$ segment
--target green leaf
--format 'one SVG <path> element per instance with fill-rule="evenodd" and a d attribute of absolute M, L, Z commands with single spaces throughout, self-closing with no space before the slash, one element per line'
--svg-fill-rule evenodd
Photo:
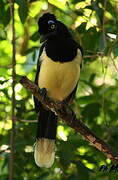
<path fill-rule="evenodd" d="M 20 0 L 16 0 L 16 3 L 19 5 L 18 12 L 21 22 L 24 24 L 28 14 L 28 5 L 26 0 L 21 0 L 23 1 Z"/>
<path fill-rule="evenodd" d="M 33 41 L 35 41 L 39 40 L 39 34 L 40 33 L 36 32 L 29 38 Z"/>
<path fill-rule="evenodd" d="M 85 0 L 72 0 L 72 3 L 75 4 L 79 2 L 83 1 Z"/>
<path fill-rule="evenodd" d="M 88 120 L 87 119 L 92 121 L 93 120 L 98 116 L 99 116 L 100 112 L 100 107 L 102 106 L 98 103 L 90 103 L 92 104 L 87 104 L 84 108 L 82 112 L 82 114 L 84 118 L 84 119 Z"/>
<path fill-rule="evenodd" d="M 115 57 L 117 57 L 118 55 L 118 43 L 117 45 L 113 47 L 114 58 Z"/>
<path fill-rule="evenodd" d="M 2 92 L 5 94 L 8 99 L 10 99 L 8 92 L 8 90 L 6 89 L 2 89 Z"/>
<path fill-rule="evenodd" d="M 58 147 L 60 159 L 60 161 L 64 167 L 67 167 L 71 162 L 73 158 L 74 154 L 73 149 L 74 151 L 73 146 L 70 142 L 71 141 L 65 141 L 67 142 L 63 141 L 65 142 L 61 141 L 60 145 Z"/>
<path fill-rule="evenodd" d="M 92 1 L 92 6 L 94 11 L 95 10 L 97 15 L 98 15 L 101 25 L 103 22 L 103 10 L 100 6 L 100 4 L 96 1 Z"/>
<path fill-rule="evenodd" d="M 32 47 L 28 49 L 27 48 L 26 55 L 33 52 L 34 51 L 39 49 L 39 46 L 34 46 Z"/>
<path fill-rule="evenodd" d="M 89 180 L 89 172 L 88 168 L 85 167 L 81 162 L 77 162 L 76 164 L 78 173 L 79 175 L 79 179 L 82 180 L 80 179 L 85 180 Z"/>
<path fill-rule="evenodd" d="M 10 15 L 10 8 L 7 2 L 6 4 L 4 1 L 0 1 L 0 23 L 1 23 L 5 26 L 7 26 L 9 24 L 11 16 Z"/>
<path fill-rule="evenodd" d="M 92 84 L 96 76 L 96 74 L 94 73 L 92 73 L 89 79 L 90 84 Z"/>
<path fill-rule="evenodd" d="M 40 178 L 39 176 L 36 180 L 46 180 L 44 179 L 48 177 L 50 173 L 48 172 L 44 172 L 41 176 L 40 174 Z"/>
<path fill-rule="evenodd" d="M 90 95 L 88 96 L 83 96 L 78 99 L 78 102 L 81 104 L 89 104 L 95 102 L 97 102 L 95 101 L 100 99 L 96 96 L 94 95 Z"/>
<path fill-rule="evenodd" d="M 9 80 L 3 80 L 5 81 L 1 80 L 0 79 L 0 83 L 1 85 L 8 81 Z"/>
<path fill-rule="evenodd" d="M 83 45 L 84 49 L 88 49 L 86 50 L 91 51 L 96 52 L 98 49 L 99 40 L 100 36 L 100 32 L 97 31 L 95 27 L 92 27 L 90 28 L 85 32 L 83 37 L 82 38 Z"/>
<path fill-rule="evenodd" d="M 16 83 L 20 83 L 19 82 L 23 76 L 16 74 L 15 79 L 16 79 Z"/>
<path fill-rule="evenodd" d="M 84 22 L 79 26 L 77 27 L 77 31 L 80 33 L 84 33 L 86 31 L 86 27 L 87 23 L 85 22 Z"/>

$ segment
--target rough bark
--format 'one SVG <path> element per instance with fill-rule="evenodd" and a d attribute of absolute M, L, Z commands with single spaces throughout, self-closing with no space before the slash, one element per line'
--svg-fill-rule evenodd
<path fill-rule="evenodd" d="M 86 140 L 90 142 L 92 146 L 93 146 L 100 151 L 108 158 L 112 160 L 114 162 L 118 162 L 118 153 L 114 152 L 110 146 L 104 141 L 95 135 L 81 120 L 77 119 L 75 114 L 65 103 L 55 102 L 48 97 L 44 98 L 42 95 L 41 91 L 39 90 L 38 86 L 33 83 L 26 77 L 22 77 L 20 81 L 21 84 L 29 91 L 45 106 L 52 110 L 57 114 L 59 118 L 61 118 L 63 122 L 64 122 L 69 126 L 75 130 L 75 131 L 80 133 Z"/>

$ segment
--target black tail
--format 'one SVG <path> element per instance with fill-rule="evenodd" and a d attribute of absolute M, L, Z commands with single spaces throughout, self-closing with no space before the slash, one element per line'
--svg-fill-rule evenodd
<path fill-rule="evenodd" d="M 38 120 L 38 124 L 36 140 L 34 155 L 36 164 L 40 167 L 49 167 L 53 164 L 55 155 L 55 143 L 57 127 L 57 117 L 54 112 L 53 112 L 49 110 L 44 109 L 43 106 L 41 106 L 39 115 Z"/>

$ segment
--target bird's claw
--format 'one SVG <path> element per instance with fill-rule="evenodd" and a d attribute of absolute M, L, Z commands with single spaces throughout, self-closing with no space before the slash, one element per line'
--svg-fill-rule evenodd
<path fill-rule="evenodd" d="M 46 88 L 42 88 L 40 89 L 40 93 L 41 95 L 43 100 L 45 100 L 47 96 L 47 92 Z"/>

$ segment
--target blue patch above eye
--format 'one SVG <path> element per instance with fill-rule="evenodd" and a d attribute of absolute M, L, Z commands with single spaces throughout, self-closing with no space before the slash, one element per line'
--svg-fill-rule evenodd
<path fill-rule="evenodd" d="M 54 24 L 56 23 L 52 20 L 49 20 L 48 23 L 49 25 Z"/>

